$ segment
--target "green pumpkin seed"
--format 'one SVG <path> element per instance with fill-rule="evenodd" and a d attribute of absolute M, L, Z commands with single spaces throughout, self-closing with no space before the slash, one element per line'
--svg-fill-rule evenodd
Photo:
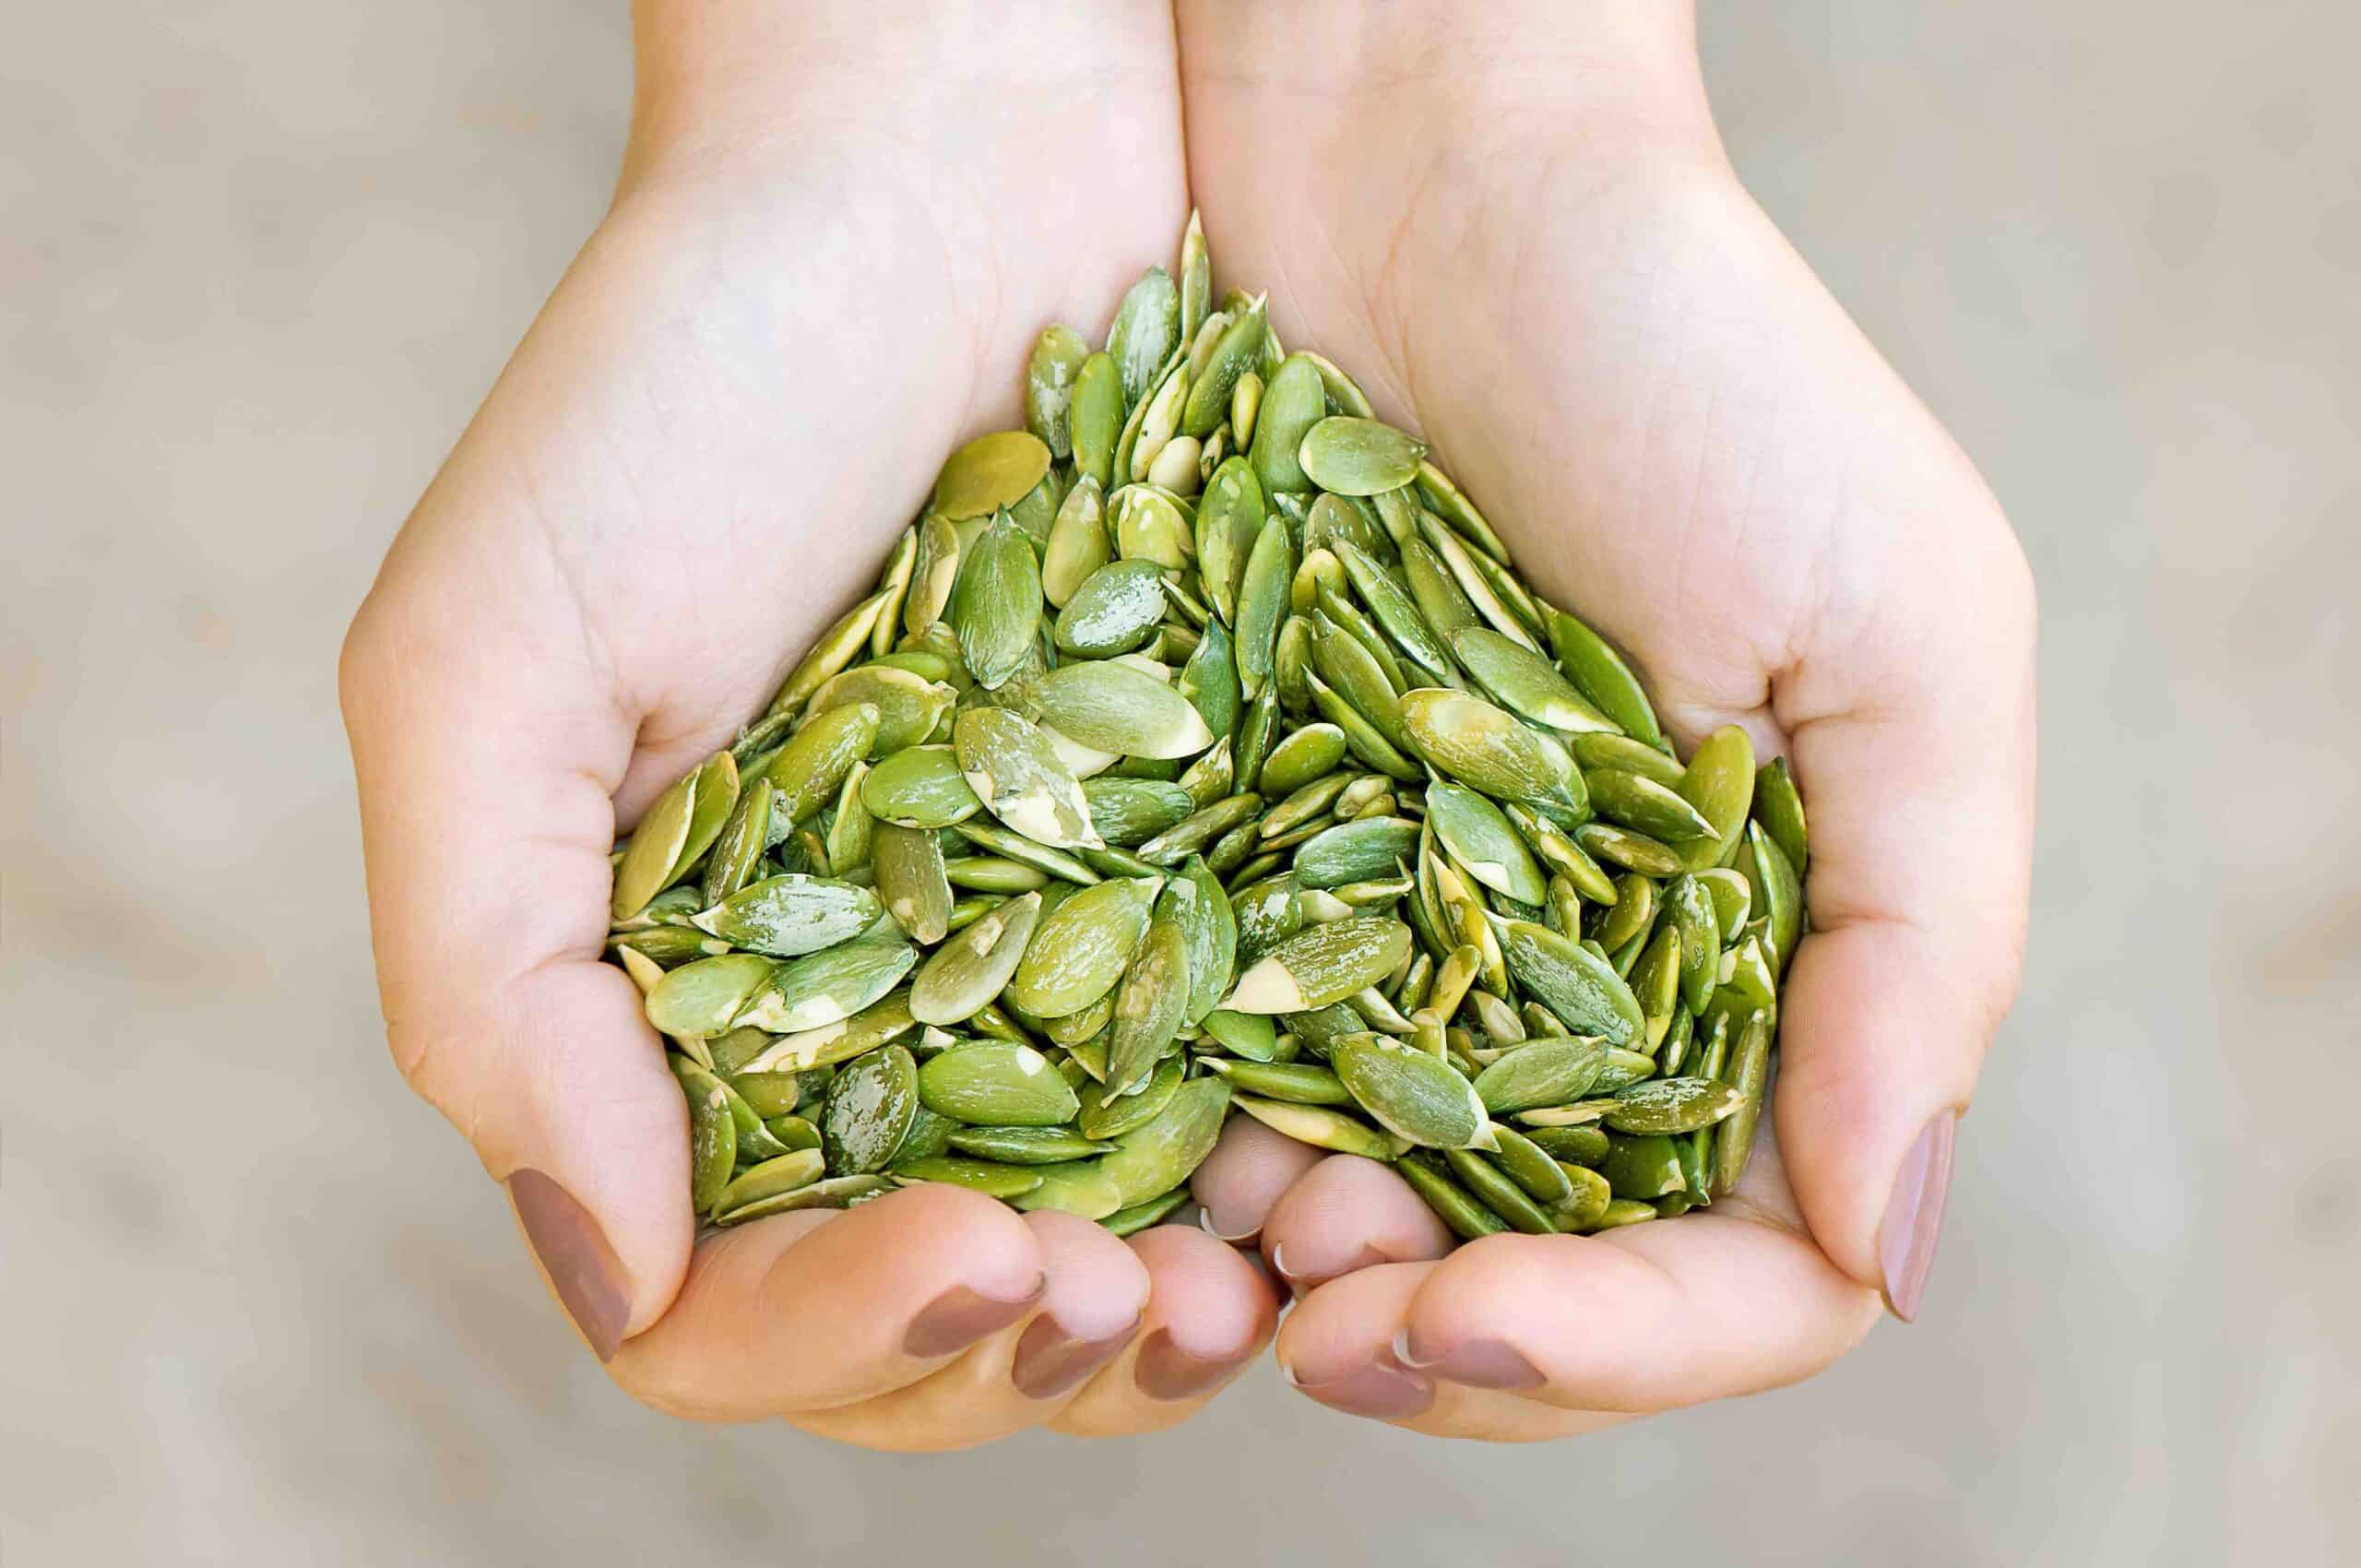
<path fill-rule="evenodd" d="M 948 619 L 957 635 L 962 661 L 978 684 L 993 691 L 1008 682 L 1035 652 L 1035 637 L 1044 599 L 1033 544 L 1004 511 L 998 513 L 971 548 L 964 552 L 948 610 Z"/>
<path fill-rule="evenodd" d="M 1307 928 L 1288 936 L 1243 973 L 1223 1007 L 1233 1012 L 1272 1014 L 1310 1012 L 1341 1001 L 1385 978 L 1407 956 L 1413 938 L 1407 926 L 1382 917 L 1358 917 Z"/>
<path fill-rule="evenodd" d="M 1082 788 L 1093 829 L 1107 845 L 1131 849 L 1185 819 L 1194 809 L 1187 791 L 1176 784 L 1148 779 L 1103 777 L 1083 781 Z"/>
<path fill-rule="evenodd" d="M 650 1025 L 668 1035 L 710 1037 L 730 1028 L 748 1002 L 763 990 L 778 966 L 772 960 L 755 954 L 731 954 L 689 963 L 668 972 L 646 997 L 645 1009 Z"/>
<path fill-rule="evenodd" d="M 1785 856 L 1798 879 L 1809 870 L 1809 841 L 1804 808 L 1786 757 L 1782 756 L 1762 764 L 1757 771 L 1751 813 Z"/>
<path fill-rule="evenodd" d="M 1228 897 L 1212 868 L 1204 860 L 1192 856 L 1168 882 L 1159 898 L 1157 919 L 1170 921 L 1181 932 L 1189 983 L 1181 1023 L 1193 1028 L 1213 1011 L 1234 976 L 1238 927 Z"/>
<path fill-rule="evenodd" d="M 1324 829 L 1296 850 L 1294 873 L 1299 886 L 1325 889 L 1383 875 L 1412 858 L 1419 837 L 1418 825 L 1403 818 L 1380 817 L 1353 820 Z"/>
<path fill-rule="evenodd" d="M 698 1212 L 718 1214 L 739 1209 L 756 1202 L 801 1189 L 822 1179 L 825 1172 L 824 1155 L 818 1148 L 803 1148 L 774 1157 L 740 1172 L 709 1198 L 697 1206 Z"/>
<path fill-rule="evenodd" d="M 1619 732 L 1596 731 L 1571 735 L 1569 744 L 1578 765 L 1587 773 L 1608 767 L 1635 773 L 1677 791 L 1687 770 L 1673 755 Z"/>
<path fill-rule="evenodd" d="M 1282 1063 L 1208 1058 L 1204 1065 L 1231 1083 L 1235 1090 L 1264 1099 L 1303 1105 L 1352 1106 L 1357 1103 L 1337 1075 L 1328 1067 L 1301 1063 Z"/>
<path fill-rule="evenodd" d="M 1240 1013 L 1216 1008 L 1200 1022 L 1205 1036 L 1237 1057 L 1252 1062 L 1271 1062 L 1278 1056 L 1277 1027 L 1268 1016 Z"/>
<path fill-rule="evenodd" d="M 1345 735 L 1348 752 L 1361 762 L 1400 780 L 1414 781 L 1422 777 L 1419 766 L 1402 753 L 1363 712 L 1316 675 L 1308 675 L 1306 683 L 1315 707 Z"/>
<path fill-rule="evenodd" d="M 767 778 L 758 777 L 740 795 L 708 856 L 702 889 L 703 905 L 714 906 L 742 889 L 752 879 L 769 841 L 770 814 L 777 790 Z"/>
<path fill-rule="evenodd" d="M 1515 981 L 1572 1028 L 1619 1046 L 1640 1039 L 1643 1029 L 1643 1014 L 1626 982 L 1608 965 L 1585 949 L 1541 925 L 1525 921 L 1502 924 L 1498 932 L 1504 959 Z"/>
<path fill-rule="evenodd" d="M 1056 1018 L 1081 1011 L 1109 992 L 1120 979 L 1132 955 L 1145 937 L 1158 885 L 1155 880 L 1119 879 L 1104 882 L 1071 896 L 1042 919 L 1007 992 L 1014 1004 L 1044 1018 Z"/>
<path fill-rule="evenodd" d="M 1110 355 L 1101 352 L 1088 356 L 1078 370 L 1068 409 L 1068 432 L 1075 468 L 1080 476 L 1090 479 L 1103 493 L 1113 482 L 1113 458 L 1127 406 L 1119 368 Z"/>
<path fill-rule="evenodd" d="M 1564 1037 L 1532 1040 L 1520 1045 L 1485 1068 L 1474 1082 L 1477 1094 L 1489 1114 L 1497 1116 L 1577 1101 L 1595 1086 L 1607 1062 L 1607 1046 L 1588 1037 Z"/>
<path fill-rule="evenodd" d="M 1653 1078 L 1623 1088 L 1614 1096 L 1615 1105 L 1604 1117 L 1605 1125 L 1614 1133 L 1684 1134 L 1717 1123 L 1737 1111 L 1746 1097 L 1735 1086 L 1703 1077 Z"/>
<path fill-rule="evenodd" d="M 909 1005 L 912 1016 L 921 1023 L 946 1026 L 964 1021 L 1001 993 L 1014 976 L 1036 928 L 1041 906 L 1040 894 L 1032 891 L 994 908 L 934 951 L 919 971 L 910 990 Z"/>
<path fill-rule="evenodd" d="M 1485 1107 L 1469 1082 L 1445 1063 L 1419 1050 L 1377 1034 L 1347 1036 L 1332 1047 L 1331 1064 L 1356 1101 L 1385 1129 L 1418 1146 L 1492 1148 L 1497 1145 Z"/>
<path fill-rule="evenodd" d="M 1760 823 L 1750 823 L 1746 829 L 1746 848 L 1740 859 L 1755 903 L 1766 925 L 1765 939 L 1770 949 L 1775 973 L 1783 970 L 1802 928 L 1801 882 L 1786 854 Z"/>
<path fill-rule="evenodd" d="M 1161 916 L 1152 919 L 1145 938 L 1132 956 L 1118 988 L 1109 1039 L 1106 1084 L 1119 1093 L 1144 1080 L 1176 1036 L 1191 1001 L 1187 940 L 1178 921 Z"/>
<path fill-rule="evenodd" d="M 1151 267 L 1130 288 L 1119 307 L 1105 347 L 1118 370 L 1124 407 L 1137 404 L 1146 395 L 1161 367 L 1180 341 L 1180 293 L 1170 276 L 1161 267 Z"/>
<path fill-rule="evenodd" d="M 1042 1177 L 1041 1185 L 1010 1201 L 1022 1211 L 1049 1209 L 1071 1213 L 1086 1219 L 1104 1220 L 1122 1210 L 1121 1187 L 1103 1170 L 1101 1158 L 1031 1168 Z"/>
<path fill-rule="evenodd" d="M 1000 1164 L 987 1160 L 938 1155 L 897 1160 L 892 1169 L 892 1174 L 905 1184 L 930 1182 L 957 1186 L 1005 1200 L 1015 1199 L 1042 1186 L 1043 1179 L 1038 1173 L 1024 1167 Z"/>
<path fill-rule="evenodd" d="M 777 844 L 834 801 L 853 766 L 870 754 L 882 725 L 883 715 L 874 704 L 855 703 L 814 716 L 764 765 L 763 773 L 777 790 L 771 812 L 771 842 Z"/>
<path fill-rule="evenodd" d="M 1323 722 L 1305 725 L 1287 736 L 1273 747 L 1264 762 L 1260 782 L 1264 794 L 1290 794 L 1331 775 L 1343 763 L 1347 750 L 1345 735 L 1339 727 Z"/>
<path fill-rule="evenodd" d="M 983 516 L 1013 505 L 1039 483 L 1050 466 L 1051 450 L 1039 436 L 1026 432 L 999 432 L 977 437 L 954 452 L 938 473 L 932 503 L 938 515 L 954 522 Z"/>
<path fill-rule="evenodd" d="M 1582 821 L 1589 807 L 1581 774 L 1561 744 L 1477 697 L 1443 688 L 1418 688 L 1402 697 L 1404 725 L 1419 754 L 1461 782 L 1487 795 L 1529 806 L 1542 815 L 1565 824 Z"/>
<path fill-rule="evenodd" d="M 1393 1159 L 1397 1146 L 1396 1141 L 1356 1117 L 1327 1107 L 1235 1094 L 1230 1101 L 1236 1108 L 1281 1134 L 1311 1146 L 1382 1161 Z"/>
<path fill-rule="evenodd" d="M 1594 1166 L 1604 1160 L 1611 1142 L 1603 1129 L 1595 1124 L 1554 1127 L 1531 1127 L 1523 1135 L 1561 1165 Z"/>
<path fill-rule="evenodd" d="M 1086 745 L 1122 754 L 1159 758 L 1193 757 L 1213 743 L 1214 735 L 1189 700 L 1162 682 L 1121 662 L 1096 660 L 1067 665 L 1042 677 L 1030 690 L 1031 703 L 1041 723 Z"/>
<path fill-rule="evenodd" d="M 1759 1011 L 1750 1016 L 1730 1063 L 1726 1081 L 1738 1097 L 1738 1105 L 1714 1131 L 1710 1190 L 1716 1196 L 1734 1191 L 1749 1162 L 1767 1086 L 1773 1036 L 1769 1013 Z"/>
<path fill-rule="evenodd" d="M 822 1146 L 827 1171 L 833 1175 L 869 1174 L 883 1170 L 899 1151 L 917 1107 L 918 1065 L 908 1050 L 893 1044 L 859 1059 L 837 1074 L 830 1085 L 821 1120 Z"/>
<path fill-rule="evenodd" d="M 1684 868 L 1681 853 L 1655 839 L 1606 823 L 1590 822 L 1573 828 L 1573 842 L 1595 861 L 1624 868 L 1645 876 L 1667 878 L 1679 875 Z"/>
<path fill-rule="evenodd" d="M 1108 1082 L 1087 1082 L 1079 1091 L 1080 1109 L 1076 1125 L 1084 1138 L 1100 1140 L 1117 1139 L 1150 1123 L 1159 1115 L 1184 1080 L 1185 1069 L 1179 1055 L 1158 1062 L 1145 1083 L 1121 1089 Z"/>
<path fill-rule="evenodd" d="M 1608 717 L 1621 731 L 1653 746 L 1665 743 L 1654 709 L 1639 682 L 1620 655 L 1591 628 L 1570 613 L 1554 610 L 1547 618 L 1554 652 L 1567 677 L 1596 710 Z"/>
<path fill-rule="evenodd" d="M 1572 1181 L 1560 1165 L 1532 1138 L 1514 1130 L 1496 1123 L 1493 1130 L 1499 1146 L 1492 1155 L 1492 1160 L 1531 1201 L 1547 1210 L 1567 1203 L 1574 1197 Z"/>
<path fill-rule="evenodd" d="M 1240 378 L 1253 370 L 1260 360 L 1267 329 L 1264 301 L 1258 297 L 1249 309 L 1229 320 L 1213 343 L 1202 368 L 1193 366 L 1180 425 L 1184 435 L 1202 438 L 1210 435 L 1229 413 L 1232 394 Z"/>
<path fill-rule="evenodd" d="M 1000 822 L 1035 842 L 1052 848 L 1098 847 L 1080 783 L 1042 731 L 1019 716 L 1005 709 L 987 707 L 965 710 L 955 722 L 953 742 L 955 754 L 968 787 Z"/>
<path fill-rule="evenodd" d="M 1293 543 L 1284 518 L 1273 516 L 1264 522 L 1248 558 L 1239 590 L 1235 632 L 1235 658 L 1243 696 L 1255 697 L 1274 673 L 1277 631 L 1290 608 L 1289 585 L 1297 566 Z"/>
<path fill-rule="evenodd" d="M 964 822 L 983 807 L 966 779 L 952 746 L 929 744 L 898 752 L 872 766 L 861 781 L 860 803 L 877 821 L 911 828 L 938 829 Z"/>
<path fill-rule="evenodd" d="M 736 1125 L 724 1085 L 710 1073 L 677 1054 L 668 1059 L 688 1099 L 691 1124 L 692 1206 L 696 1213 L 710 1212 L 729 1183 L 737 1155 Z"/>
<path fill-rule="evenodd" d="M 1297 454 L 1298 461 L 1306 476 L 1323 490 L 1344 495 L 1370 496 L 1412 481 L 1426 450 L 1424 444 L 1398 430 L 1371 419 L 1341 415 L 1322 420 L 1304 434 Z"/>
<path fill-rule="evenodd" d="M 657 894 L 679 879 L 718 834 L 735 802 L 737 778 L 735 758 L 725 750 L 670 787 L 649 807 L 616 870 L 611 902 L 612 918 L 620 921 L 638 914 Z"/>
<path fill-rule="evenodd" d="M 925 946 L 941 942 L 947 932 L 954 895 L 946 874 L 940 839 L 933 832 L 882 824 L 874 830 L 872 851 L 878 892 L 886 910 L 908 938 Z"/>
<path fill-rule="evenodd" d="M 1668 1135 L 1654 1134 L 1614 1138 L 1601 1170 L 1617 1199 L 1648 1201 L 1685 1189 L 1686 1182 L 1673 1141 Z"/>
<path fill-rule="evenodd" d="M 1429 784 L 1425 793 L 1427 813 L 1438 838 L 1464 870 L 1477 882 L 1527 905 L 1539 904 L 1547 897 L 1547 881 L 1509 819 L 1481 793 L 1441 780 Z"/>
<path fill-rule="evenodd" d="M 786 958 L 814 953 L 857 936 L 875 923 L 884 907 L 870 889 L 824 878 L 791 874 L 767 878 L 742 889 L 712 909 L 692 917 L 694 925 L 748 951 Z"/>
<path fill-rule="evenodd" d="M 1228 831 L 1252 820 L 1260 810 L 1262 797 L 1251 791 L 1229 796 L 1194 813 L 1180 823 L 1137 846 L 1140 858 L 1154 864 L 1172 865 L 1199 851 Z"/>
<path fill-rule="evenodd" d="M 1112 549 L 1106 527 L 1104 495 L 1098 482 L 1086 474 L 1069 490 L 1052 523 L 1041 561 L 1040 576 L 1045 601 L 1062 609 L 1069 605 L 1083 585 L 1112 559 Z"/>
<path fill-rule="evenodd" d="M 1666 896 L 1671 925 L 1679 939 L 1679 987 L 1681 999 L 1691 1013 L 1703 1013 L 1719 976 L 1721 940 L 1717 911 L 1705 884 L 1699 876 L 1684 875 L 1674 884 Z"/>
<path fill-rule="evenodd" d="M 731 1023 L 760 1028 L 776 1034 L 792 1034 L 848 1019 L 880 1000 L 908 974 L 918 956 L 888 916 L 858 937 L 816 954 L 777 964 L 764 985 Z"/>
<path fill-rule="evenodd" d="M 917 1069 L 916 1091 L 921 1103 L 935 1113 L 969 1125 L 1055 1127 L 1072 1121 L 1079 1107 L 1074 1092 L 1044 1054 L 1034 1048 L 1000 1039 L 955 1046 L 937 1054 Z"/>
<path fill-rule="evenodd" d="M 1067 600 L 1055 624 L 1055 641 L 1062 651 L 1097 659 L 1131 651 L 1143 644 L 1168 612 L 1163 569 L 1152 560 L 1124 560 L 1100 565 L 1084 578 Z"/>
<path fill-rule="evenodd" d="M 1158 1196 L 1117 1211 L 1097 1221 L 1117 1238 L 1128 1237 L 1161 1223 L 1190 1201 L 1190 1194 L 1186 1187 L 1178 1187 Z"/>
<path fill-rule="evenodd" d="M 1556 1233 L 1556 1226 L 1548 1214 L 1494 1163 L 1479 1155 L 1453 1147 L 1443 1151 L 1443 1162 L 1464 1187 L 1511 1229 L 1527 1234 L 1548 1235 Z"/>
<path fill-rule="evenodd" d="M 1465 1241 L 1504 1232 L 1509 1227 L 1452 1178 L 1441 1158 L 1413 1153 L 1397 1163 L 1395 1169 L 1453 1233 Z"/>
<path fill-rule="evenodd" d="M 773 717 L 795 714 L 823 683 L 848 666 L 872 636 L 885 609 L 888 595 L 882 592 L 866 599 L 831 626 L 792 671 L 774 696 L 768 711 Z"/>
<path fill-rule="evenodd" d="M 1073 451 L 1068 427 L 1068 412 L 1079 371 L 1091 350 L 1078 333 L 1062 324 L 1046 327 L 1036 340 L 1026 374 L 1026 422 L 1027 430 L 1045 445 L 1053 459 L 1066 458 Z"/>
<path fill-rule="evenodd" d="M 1546 658 L 1495 631 L 1482 627 L 1468 627 L 1452 634 L 1451 648 L 1487 692 L 1510 709 L 1537 724 L 1572 734 L 1607 732 L 1619 735 L 1614 723 L 1565 680 Z"/>
<path fill-rule="evenodd" d="M 1116 1188 L 1120 1207 L 1138 1203 L 1180 1184 L 1209 1156 L 1218 1138 L 1230 1097 L 1228 1086 L 1216 1077 L 1181 1084 L 1154 1120 L 1116 1138 L 1118 1149 L 1100 1159 L 1101 1172 Z"/>

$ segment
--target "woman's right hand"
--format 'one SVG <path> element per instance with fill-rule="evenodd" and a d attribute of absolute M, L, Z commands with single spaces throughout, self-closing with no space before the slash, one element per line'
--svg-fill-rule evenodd
<path fill-rule="evenodd" d="M 658 1408 L 712 1420 L 782 1417 L 810 1431 L 884 1448 L 959 1447 L 1038 1423 L 1074 1432 L 1128 1432 L 1179 1421 L 1253 1356 L 1274 1328 L 1274 1293 L 1248 1260 L 1196 1230 L 1166 1226 L 1122 1242 L 1091 1223 L 926 1185 L 836 1215 L 784 1215 L 699 1241 L 688 1203 L 685 1107 L 628 979 L 599 958 L 607 924 L 610 847 L 658 791 L 757 712 L 787 666 L 868 582 L 958 440 L 1015 422 L 1021 365 L 1045 322 L 1102 323 L 1145 255 L 1167 255 L 1186 217 L 1171 18 L 1165 5 L 1075 3 L 1015 30 L 980 11 L 884 15 L 870 6 L 742 6 L 648 0 L 638 15 L 639 79 L 632 147 L 614 202 L 392 548 L 347 641 L 340 681 L 360 791 L 387 1037 L 405 1077 L 460 1129 L 509 1196 L 553 1289 L 621 1385 Z"/>

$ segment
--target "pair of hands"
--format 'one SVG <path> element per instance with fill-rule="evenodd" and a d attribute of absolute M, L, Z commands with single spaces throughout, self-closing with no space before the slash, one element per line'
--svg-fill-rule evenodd
<path fill-rule="evenodd" d="M 1534 1439 L 1798 1379 L 1848 1349 L 1887 1303 L 1912 1315 L 1940 1215 L 1955 1119 L 2017 980 L 2029 860 L 2034 603 L 2023 554 L 1976 476 L 1735 183 L 1706 112 L 1686 4 L 1263 6 L 1234 0 L 931 9 L 641 0 L 634 133 L 616 199 L 393 547 L 342 662 L 388 1035 L 399 1066 L 504 1182 L 552 1287 L 620 1384 L 657 1408 L 713 1420 L 778 1416 L 821 1434 L 891 1448 L 959 1447 L 1034 1425 L 1105 1435 L 1180 1421 L 1260 1352 L 1293 1289 L 1277 1352 L 1291 1383 L 1331 1406 L 1436 1433 Z M 1784 987 L 1783 1073 L 1744 1186 L 1704 1215 L 1583 1239 L 1501 1236 L 1462 1249 L 1382 1166 L 1305 1149 L 1240 1117 L 1195 1180 L 1208 1230 L 1260 1244 L 1267 1270 L 1212 1234 L 1168 1226 L 1132 1238 L 948 1188 L 917 1187 L 841 1215 L 788 1215 L 695 1242 L 682 1099 L 628 980 L 602 962 L 611 843 L 659 790 L 761 706 L 788 662 L 864 585 L 955 443 L 1015 422 L 1021 364 L 1044 324 L 1097 331 L 1142 264 L 1168 258 L 1193 200 L 1222 281 L 1266 289 L 1284 341 L 1317 347 L 1356 374 L 1384 418 L 1422 433 L 1514 546 L 1532 580 L 1632 652 L 1683 749 L 1725 721 L 1792 758 L 1812 809 L 1811 924 Z"/>

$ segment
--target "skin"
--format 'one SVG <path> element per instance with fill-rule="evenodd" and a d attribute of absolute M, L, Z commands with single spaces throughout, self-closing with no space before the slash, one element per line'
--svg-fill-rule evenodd
<path fill-rule="evenodd" d="M 1488 7 L 1480 39 L 1418 6 L 1049 4 L 1014 30 L 991 12 L 642 3 L 633 137 L 615 200 L 398 539 L 348 639 L 340 677 L 359 779 L 381 988 L 396 1061 L 508 1186 L 558 1295 L 622 1387 L 657 1408 L 707 1420 L 780 1418 L 829 1437 L 897 1450 L 966 1446 L 1030 1426 L 1114 1435 L 1184 1420 L 1271 1338 L 1277 1292 L 1246 1253 L 1169 1225 L 1121 1242 L 1093 1225 L 937 1187 L 908 1190 L 843 1214 L 782 1215 L 698 1243 L 686 1205 L 685 1109 L 626 978 L 601 962 L 611 845 L 662 788 L 758 709 L 796 653 L 865 585 L 949 446 L 1017 421 L 1016 371 L 1042 323 L 1103 324 L 1144 256 L 1165 257 L 1195 199 L 1222 278 L 1270 287 L 1276 330 L 1353 368 L 1384 416 L 1433 441 L 1549 598 L 1577 607 L 1636 657 L 1683 749 L 1724 721 L 1792 758 L 1813 813 L 1812 924 L 1787 980 L 1778 1091 L 1744 1188 L 1707 1215 L 1585 1239 L 1502 1237 L 1460 1250 L 1382 1167 L 1306 1149 L 1239 1118 L 1195 1183 L 1211 1230 L 1252 1244 L 1301 1298 L 1277 1341 L 1282 1367 L 1313 1398 L 1433 1433 L 1541 1437 L 1803 1377 L 1857 1340 L 1880 1305 L 1879 1229 L 1906 1150 L 1930 1119 L 1966 1104 L 1983 1047 L 2015 986 L 2029 849 L 2033 598 L 2021 552 L 1970 468 L 1743 194 L 1713 136 L 1682 6 Z"/>

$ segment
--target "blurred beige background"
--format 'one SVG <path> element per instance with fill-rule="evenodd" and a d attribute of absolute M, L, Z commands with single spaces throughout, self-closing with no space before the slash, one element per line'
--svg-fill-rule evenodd
<path fill-rule="evenodd" d="M 1740 166 L 1802 249 L 1981 462 L 2021 528 L 2045 591 L 2043 813 L 2032 963 L 1963 1140 L 1951 1229 L 1925 1312 L 1808 1386 L 1544 1449 L 1446 1447 L 1334 1416 L 1283 1390 L 1268 1366 L 1192 1428 L 1121 1445 L 1029 1438 L 962 1457 L 881 1458 L 774 1429 L 694 1430 L 648 1415 L 614 1393 L 542 1296 L 496 1188 L 396 1075 L 380 1046 L 332 658 L 381 550 L 603 203 L 623 136 L 630 63 L 621 0 L 184 1 L 18 11 L 0 59 L 0 1563 L 641 1562 L 1433 1562 L 2323 1563 L 2361 1560 L 2355 1102 L 2361 1043 L 2361 643 L 2351 611 L 2361 569 L 2361 106 L 2348 78 L 2361 22 L 2350 6 L 1707 0 L 1711 78 Z"/>

